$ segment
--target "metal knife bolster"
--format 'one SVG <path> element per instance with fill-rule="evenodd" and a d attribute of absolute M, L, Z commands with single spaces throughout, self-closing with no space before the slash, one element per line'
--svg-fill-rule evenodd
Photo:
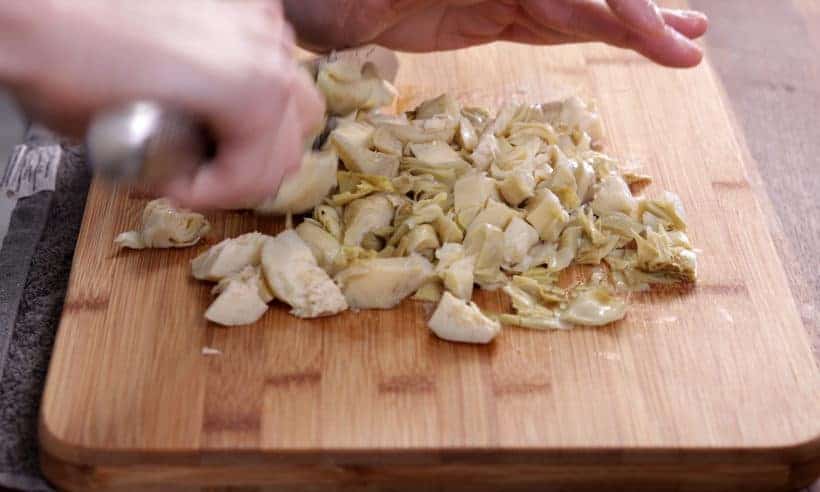
<path fill-rule="evenodd" d="M 114 181 L 160 183 L 182 174 L 190 174 L 214 152 L 213 139 L 205 126 L 184 112 L 164 107 L 155 102 L 139 101 L 126 104 L 101 113 L 96 116 L 88 130 L 86 141 L 90 163 L 95 171 L 105 178 Z"/>

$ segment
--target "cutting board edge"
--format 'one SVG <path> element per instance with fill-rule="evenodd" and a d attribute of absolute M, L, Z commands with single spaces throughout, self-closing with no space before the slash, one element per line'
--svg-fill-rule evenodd
<path fill-rule="evenodd" d="M 699 463 L 703 464 L 786 463 L 798 468 L 816 469 L 820 475 L 820 434 L 794 443 L 771 446 L 725 447 L 703 446 L 681 447 L 519 447 L 381 448 L 361 449 L 349 448 L 257 450 L 230 447 L 206 449 L 97 448 L 69 441 L 53 433 L 46 420 L 45 415 L 41 414 L 39 425 L 39 438 L 42 451 L 61 461 L 79 466 L 110 465 L 170 465 L 250 463 L 271 464 L 310 464 L 314 463 L 359 464 L 377 462 L 388 464 L 473 463 L 477 464 L 496 463 L 500 458 L 511 463 L 541 463 L 546 460 L 573 464 L 611 460 L 616 463 Z"/>
<path fill-rule="evenodd" d="M 65 490 L 142 490 L 151 490 L 161 485 L 164 490 L 219 487 L 275 485 L 286 488 L 306 486 L 315 491 L 318 480 L 329 487 L 333 482 L 401 483 L 404 487 L 418 481 L 419 485 L 479 483 L 484 487 L 535 485 L 539 487 L 551 486 L 586 485 L 628 486 L 630 490 L 656 490 L 654 487 L 687 484 L 687 490 L 736 490 L 740 486 L 749 491 L 762 490 L 792 490 L 808 486 L 820 476 L 818 462 L 805 466 L 779 463 L 766 464 L 752 463 L 738 465 L 723 463 L 704 464 L 692 463 L 682 467 L 677 464 L 647 464 L 643 463 L 611 464 L 592 463 L 577 465 L 559 463 L 474 465 L 450 464 L 412 466 L 408 465 L 354 465 L 316 464 L 312 465 L 284 464 L 183 465 L 101 466 L 77 465 L 57 459 L 42 451 L 40 458 L 43 473 L 52 483 Z"/>

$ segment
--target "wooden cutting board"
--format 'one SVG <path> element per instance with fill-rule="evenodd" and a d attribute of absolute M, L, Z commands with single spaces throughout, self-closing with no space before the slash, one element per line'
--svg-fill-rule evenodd
<path fill-rule="evenodd" d="M 688 72 L 660 68 L 633 54 L 599 46 L 540 49 L 500 44 L 465 51 L 424 56 L 403 55 L 398 81 L 402 109 L 446 91 L 465 102 L 496 107 L 507 97 L 536 103 L 574 92 L 598 100 L 607 132 L 607 151 L 619 157 L 639 157 L 656 181 L 645 193 L 676 190 L 688 209 L 692 242 L 700 249 L 700 282 L 694 290 L 634 295 L 627 319 L 607 328 L 549 332 L 507 328 L 491 346 L 463 346 L 439 341 L 424 328 L 429 307 L 408 300 L 394 311 L 369 311 L 310 321 L 298 320 L 277 304 L 255 326 L 225 329 L 204 322 L 210 286 L 190 279 L 188 261 L 208 246 L 173 251 L 117 252 L 112 242 L 117 233 L 136 226 L 146 198 L 125 188 L 109 189 L 95 182 L 90 193 L 42 408 L 41 429 L 44 470 L 53 481 L 69 489 L 93 488 L 117 490 L 269 485 L 265 490 L 356 490 L 370 487 L 461 490 L 581 485 L 630 490 L 639 485 L 676 490 L 772 490 L 801 485 L 820 474 L 820 376 L 759 205 L 752 191 L 720 88 L 708 63 Z M 244 212 L 213 216 L 217 240 L 249 231 L 276 232 L 282 224 Z M 503 295 L 485 292 L 478 301 L 487 309 L 507 309 Z M 204 346 L 219 350 L 219 355 L 203 355 Z"/>

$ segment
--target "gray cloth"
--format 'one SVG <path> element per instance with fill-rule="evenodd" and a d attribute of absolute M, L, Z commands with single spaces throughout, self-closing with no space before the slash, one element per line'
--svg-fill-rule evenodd
<path fill-rule="evenodd" d="M 37 425 L 41 394 L 64 298 L 75 245 L 91 175 L 78 148 L 65 147 L 54 192 L 43 191 L 19 201 L 12 215 L 8 233 L 0 251 L 0 486 L 24 490 L 52 490 L 39 471 Z M 47 145 L 55 143 L 49 136 L 35 133 L 29 135 L 26 144 L 31 145 Z"/>

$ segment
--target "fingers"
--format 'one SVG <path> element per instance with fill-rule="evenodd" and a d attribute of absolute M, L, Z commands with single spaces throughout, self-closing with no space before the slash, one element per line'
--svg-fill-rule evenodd
<path fill-rule="evenodd" d="M 665 22 L 658 8 L 653 0 L 607 0 L 606 3 L 608 4 L 615 16 L 621 20 L 625 26 L 635 32 L 648 35 L 662 35 L 664 31 Z"/>
<path fill-rule="evenodd" d="M 166 186 L 165 193 L 181 206 L 194 209 L 224 209 L 253 208 L 264 200 L 275 195 L 284 177 L 299 167 L 306 142 L 320 125 L 324 111 L 323 101 L 310 84 L 309 79 L 300 73 L 295 73 L 292 81 L 277 89 L 284 94 L 268 94 L 268 104 L 262 103 L 256 114 L 263 114 L 264 119 L 237 132 L 224 129 L 219 144 L 218 154 L 213 162 L 201 168 L 192 176 L 179 176 Z M 252 122 L 255 117 L 237 108 L 233 109 Z M 236 115 L 227 115 L 222 118 L 226 121 L 236 121 Z M 263 96 L 253 101 L 265 100 Z"/>
<path fill-rule="evenodd" d="M 702 58 L 702 53 L 699 47 L 688 38 L 669 26 L 665 26 L 661 34 L 648 34 L 638 33 L 628 28 L 605 4 L 595 1 L 587 1 L 567 2 L 563 0 L 522 0 L 522 6 L 529 21 L 539 24 L 541 28 L 556 31 L 588 41 L 601 41 L 616 46 L 634 50 L 662 65 L 673 67 L 690 67 L 698 64 Z M 695 26 L 687 26 L 692 33 L 696 32 Z"/>
<path fill-rule="evenodd" d="M 708 19 L 706 15 L 697 11 L 670 9 L 661 9 L 662 16 L 666 24 L 690 39 L 696 39 L 703 35 L 708 29 Z"/>

